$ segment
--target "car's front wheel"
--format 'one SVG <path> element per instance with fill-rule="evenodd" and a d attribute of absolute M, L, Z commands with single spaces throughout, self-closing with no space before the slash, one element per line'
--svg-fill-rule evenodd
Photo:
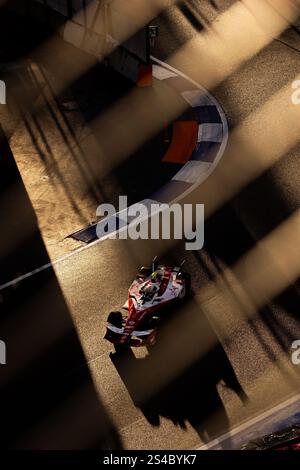
<path fill-rule="evenodd" d="M 186 297 L 189 293 L 191 289 L 191 277 L 189 273 L 185 272 L 181 273 L 180 272 L 177 276 L 177 279 L 182 280 L 184 281 L 185 289 L 184 288 L 184 293 L 182 296 L 182 298 Z"/>
<path fill-rule="evenodd" d="M 110 312 L 107 319 L 107 322 L 118 328 L 122 328 L 122 324 L 123 320 L 122 313 L 119 311 L 112 311 L 114 312 Z"/>

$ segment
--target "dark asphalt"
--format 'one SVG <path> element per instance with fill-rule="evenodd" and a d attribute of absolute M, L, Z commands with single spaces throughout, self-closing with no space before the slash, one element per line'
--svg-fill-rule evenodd
<path fill-rule="evenodd" d="M 152 375 L 151 368 L 159 366 L 155 359 L 144 361 L 150 371 L 140 371 L 139 365 L 130 380 L 126 378 L 127 367 L 122 364 L 115 368 L 107 354 L 111 349 L 110 345 L 99 342 L 98 332 L 104 329 L 106 312 L 121 305 L 137 265 L 147 263 L 155 253 L 154 243 L 141 244 L 140 250 L 137 243 L 108 241 L 78 256 L 80 279 L 66 265 L 58 267 L 58 272 L 79 327 L 97 386 L 119 430 L 126 448 L 190 448 L 260 412 L 277 403 L 298 389 L 297 376 L 300 371 L 290 364 L 290 343 L 300 335 L 300 326 L 297 312 L 299 303 L 296 286 L 283 294 L 255 316 L 253 320 L 232 332 L 229 337 L 221 338 L 228 324 L 234 324 L 235 319 L 222 300 L 214 299 L 214 311 L 210 318 L 201 313 L 193 303 L 186 308 L 187 323 L 192 314 L 201 315 L 206 327 L 199 331 L 199 342 L 206 342 L 208 336 L 216 346 L 174 380 L 168 380 L 163 389 L 149 398 L 150 413 L 135 395 L 141 381 Z M 205 249 L 200 253 L 183 253 L 182 245 L 168 254 L 165 258 L 187 258 L 187 268 L 192 274 L 195 293 L 216 275 L 221 266 L 230 266 L 260 238 L 268 233 L 299 206 L 299 149 L 295 149 L 270 171 L 243 191 L 207 223 Z M 214 93 L 224 108 L 232 129 L 297 74 L 299 55 L 284 44 L 276 41 L 216 89 Z M 160 58 L 165 58 L 195 33 L 196 29 L 188 26 L 188 21 L 173 9 L 156 21 L 160 27 L 159 47 L 152 52 Z M 250 398 L 245 407 L 234 389 L 226 386 L 226 375 L 235 378 L 227 363 L 228 358 L 244 391 Z M 160 358 L 167 371 L 178 358 L 181 349 L 189 346 L 181 343 L 181 336 L 175 331 L 176 354 Z M 207 8 L 204 13 L 210 12 L 210 20 L 217 12 Z M 99 290 L 92 279 L 96 270 Z M 136 351 L 137 357 L 142 357 L 143 351 Z M 72 293 L 76 282 L 76 296 Z M 80 289 L 84 298 L 79 300 Z"/>

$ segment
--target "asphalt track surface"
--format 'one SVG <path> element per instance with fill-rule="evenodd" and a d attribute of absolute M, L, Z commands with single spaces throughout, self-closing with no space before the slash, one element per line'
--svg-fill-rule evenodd
<path fill-rule="evenodd" d="M 168 378 L 164 388 L 145 402 L 139 393 L 140 381 L 148 381 L 158 364 L 159 348 L 144 359 L 145 351 L 136 350 L 135 355 L 141 359 L 140 364 L 130 355 L 122 359 L 109 357 L 112 347 L 101 339 L 105 326 L 107 312 L 121 306 L 126 296 L 127 288 L 139 265 L 149 261 L 156 251 L 154 242 L 107 241 L 58 266 L 56 271 L 76 324 L 97 389 L 120 434 L 124 447 L 130 449 L 148 448 L 175 449 L 191 448 L 234 426 L 277 403 L 297 390 L 298 384 L 290 373 L 290 343 L 300 335 L 300 326 L 297 308 L 299 300 L 294 288 L 275 300 L 229 338 L 222 338 L 223 325 L 235 321 L 231 311 L 214 298 L 215 318 L 208 318 L 192 299 L 184 311 L 188 328 L 193 328 L 194 316 L 201 317 L 200 343 L 210 337 L 215 346 L 210 352 L 200 357 L 182 373 L 178 373 L 174 381 Z M 200 253 L 185 253 L 182 244 L 165 254 L 165 260 L 187 258 L 187 268 L 191 273 L 195 292 L 215 276 L 222 265 L 230 266 L 260 238 L 287 217 L 299 204 L 299 150 L 297 147 L 269 172 L 251 185 L 207 223 L 205 249 Z M 299 54 L 276 40 L 265 50 L 213 92 L 224 108 L 232 127 L 242 120 L 297 73 Z M 193 34 L 194 28 L 188 29 L 186 20 L 172 10 L 156 21 L 160 26 L 159 50 L 154 53 L 163 59 L 186 39 L 187 33 Z M 188 336 L 176 330 L 173 340 L 176 352 L 161 358 L 166 374 L 188 346 Z M 238 388 L 232 368 L 249 399 L 245 406 L 242 392 Z M 136 373 L 127 378 L 126 360 Z M 177 34 L 169 34 L 173 27 Z"/>
<path fill-rule="evenodd" d="M 250 185 L 229 204 L 224 207 L 206 223 L 206 245 L 201 252 L 185 252 L 183 242 L 169 249 L 168 244 L 152 241 L 109 240 L 91 247 L 56 266 L 55 271 L 83 348 L 85 359 L 89 366 L 97 393 L 120 438 L 121 445 L 126 449 L 188 449 L 196 447 L 287 398 L 299 389 L 299 368 L 290 365 L 291 341 L 300 337 L 299 304 L 297 286 L 292 287 L 255 315 L 252 320 L 232 329 L 229 337 L 223 334 L 228 325 L 234 325 L 238 320 L 222 298 L 215 297 L 206 299 L 214 307 L 207 310 L 198 308 L 196 293 L 207 286 L 224 266 L 231 266 L 263 236 L 274 228 L 299 206 L 299 148 L 293 148 L 272 170 Z M 155 254 L 163 250 L 163 260 L 171 262 L 186 258 L 186 268 L 191 274 L 194 294 L 185 305 L 174 313 L 174 321 L 163 329 L 159 342 L 150 353 L 142 348 L 123 356 L 110 355 L 114 348 L 103 339 L 108 312 L 121 306 L 125 301 L 128 287 L 139 265 L 149 263 Z M 275 41 L 213 92 L 225 110 L 232 128 L 297 74 L 299 54 L 284 44 Z M 163 60 L 196 31 L 174 9 L 156 20 L 160 27 L 159 48 L 153 53 Z M 183 369 L 181 360 L 189 349 L 189 339 L 197 329 L 199 350 Z M 69 372 L 74 376 L 80 375 L 81 371 L 79 366 Z M 152 386 L 157 375 L 160 379 L 157 386 Z M 207 6 L 207 13 L 214 15 L 214 10 Z M 233 280 L 229 290 L 235 285 Z"/>

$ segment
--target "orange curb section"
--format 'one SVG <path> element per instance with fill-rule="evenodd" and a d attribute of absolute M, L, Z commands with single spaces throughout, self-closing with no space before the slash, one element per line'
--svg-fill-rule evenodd
<path fill-rule="evenodd" d="M 139 66 L 138 73 L 137 86 L 140 87 L 147 87 L 152 86 L 152 64 L 140 64 Z"/>
<path fill-rule="evenodd" d="M 176 121 L 173 125 L 172 141 L 165 155 L 162 160 L 163 162 L 178 163 L 186 163 L 190 158 L 197 144 L 198 134 L 198 123 L 195 121 Z"/>

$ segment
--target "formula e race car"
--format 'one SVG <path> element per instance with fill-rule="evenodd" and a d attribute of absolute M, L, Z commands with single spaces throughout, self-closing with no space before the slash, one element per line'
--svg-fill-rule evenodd
<path fill-rule="evenodd" d="M 112 312 L 108 315 L 107 324 L 106 339 L 115 345 L 116 350 L 132 346 L 150 346 L 155 343 L 157 334 L 157 329 L 160 323 L 166 316 L 167 307 L 185 298 L 190 290 L 191 284 L 190 275 L 182 270 L 184 262 L 178 267 L 163 266 L 159 264 L 156 257 L 152 263 L 152 267 L 142 267 L 136 278 L 131 285 L 128 292 L 128 299 L 121 311 Z"/>

